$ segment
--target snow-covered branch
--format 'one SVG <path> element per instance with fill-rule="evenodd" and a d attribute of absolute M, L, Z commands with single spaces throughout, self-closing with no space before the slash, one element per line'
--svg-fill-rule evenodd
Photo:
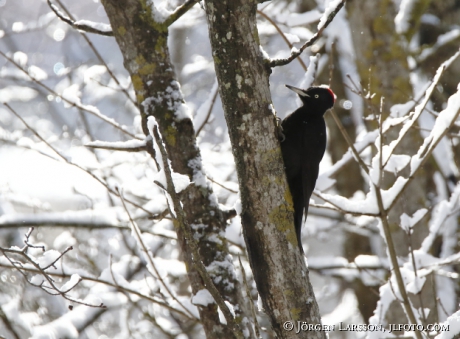
<path fill-rule="evenodd" d="M 110 25 L 101 23 L 98 23 L 86 20 L 81 20 L 75 21 L 69 18 L 63 13 L 49 0 L 47 2 L 49 6 L 59 19 L 68 24 L 74 28 L 84 32 L 93 33 L 105 36 L 114 36 Z"/>
<path fill-rule="evenodd" d="M 135 139 L 135 140 L 122 141 L 116 142 L 108 142 L 96 140 L 85 144 L 86 147 L 101 149 L 111 150 L 116 151 L 131 152 L 135 152 L 146 151 L 146 146 L 147 140 L 139 140 Z"/>
<path fill-rule="evenodd" d="M 29 238 L 34 229 L 31 228 L 25 236 L 25 246 L 22 248 L 15 247 L 5 248 L 0 247 L 0 251 L 6 260 L 22 274 L 26 278 L 27 282 L 33 286 L 38 287 L 47 293 L 54 296 L 60 295 L 65 299 L 73 303 L 81 304 L 89 307 L 106 308 L 103 303 L 97 304 L 90 303 L 68 295 L 69 292 L 77 286 L 83 280 L 76 274 L 72 275 L 69 281 L 60 287 L 56 286 L 56 282 L 47 272 L 51 267 L 56 269 L 55 265 L 66 253 L 74 248 L 69 247 L 61 253 L 54 250 L 45 251 L 44 246 L 37 246 L 29 243 Z M 42 256 L 35 258 L 28 253 L 28 249 L 35 249 L 40 247 L 43 252 Z M 32 267 L 40 273 L 29 279 L 23 268 Z"/>
<path fill-rule="evenodd" d="M 346 0 L 332 0 L 329 4 L 322 16 L 318 25 L 318 31 L 306 42 L 298 49 L 291 51 L 291 55 L 287 58 L 281 59 L 273 59 L 269 61 L 268 65 L 273 68 L 274 67 L 287 65 L 300 55 L 306 48 L 312 46 L 320 37 L 323 32 L 332 21 L 337 14 L 340 10 L 345 4 Z"/>

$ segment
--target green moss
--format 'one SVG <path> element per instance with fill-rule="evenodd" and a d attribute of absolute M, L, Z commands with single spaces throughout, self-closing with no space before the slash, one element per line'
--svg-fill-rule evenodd
<path fill-rule="evenodd" d="M 287 204 L 287 208 L 289 211 L 294 212 L 293 201 L 292 196 L 289 191 L 290 190 L 286 190 L 284 196 L 284 198 Z"/>
<path fill-rule="evenodd" d="M 302 309 L 298 308 L 292 308 L 290 311 L 292 318 L 295 322 L 296 321 L 302 320 L 300 318 L 301 312 L 302 314 Z"/>
<path fill-rule="evenodd" d="M 144 75 L 153 74 L 155 70 L 156 66 L 154 63 L 147 63 L 138 69 L 139 74 Z"/>
<path fill-rule="evenodd" d="M 215 55 L 213 57 L 215 65 L 216 64 L 220 64 L 221 62 L 220 58 Z"/>
<path fill-rule="evenodd" d="M 176 145 L 176 138 L 177 130 L 172 126 L 168 126 L 165 131 L 165 135 L 164 136 L 166 140 L 166 141 L 169 145 L 174 146 Z"/>
<path fill-rule="evenodd" d="M 278 231 L 284 234 L 288 242 L 295 247 L 297 246 L 297 238 L 294 230 L 294 226 L 292 222 L 293 211 L 292 197 L 287 189 L 284 195 L 286 199 L 291 201 L 287 202 L 284 202 L 280 205 L 272 210 L 269 214 L 269 221 L 275 225 Z"/>
<path fill-rule="evenodd" d="M 136 97 L 137 101 L 139 104 L 143 102 L 145 99 L 144 95 L 143 95 L 139 93 L 135 95 L 137 96 Z"/>
<path fill-rule="evenodd" d="M 167 41 L 167 37 L 163 35 L 159 35 L 159 36 L 155 44 L 155 51 L 160 54 L 163 55 L 164 55 L 166 49 Z"/>
<path fill-rule="evenodd" d="M 131 77 L 131 78 L 135 91 L 141 91 L 143 88 L 143 82 L 141 78 L 138 74 L 133 74 Z"/>
<path fill-rule="evenodd" d="M 140 0 L 140 4 L 142 9 L 142 11 L 140 11 L 140 18 L 142 19 L 143 23 L 159 32 L 164 32 L 168 30 L 168 26 L 165 24 L 156 22 L 153 18 L 151 5 L 148 5 L 146 0 Z"/>
<path fill-rule="evenodd" d="M 120 26 L 118 29 L 118 31 L 119 35 L 123 37 L 126 33 L 126 28 L 124 26 Z"/>
<path fill-rule="evenodd" d="M 287 289 L 288 290 L 284 290 L 284 292 L 283 292 L 285 296 L 289 299 L 293 297 L 295 295 L 294 291 Z"/>
<path fill-rule="evenodd" d="M 136 55 L 135 62 L 140 66 L 141 66 L 146 63 L 146 61 L 143 55 L 141 54 L 137 56 Z"/>

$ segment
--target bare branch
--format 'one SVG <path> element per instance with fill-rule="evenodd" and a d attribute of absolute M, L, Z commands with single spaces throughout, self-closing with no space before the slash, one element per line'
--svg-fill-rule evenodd
<path fill-rule="evenodd" d="M 98 283 L 112 287 L 113 287 L 120 291 L 135 295 L 141 298 L 166 308 L 171 311 L 175 312 L 189 319 L 190 319 L 189 315 L 180 310 L 173 307 L 167 303 L 160 300 L 154 297 L 140 293 L 138 290 L 134 290 L 111 282 L 88 276 L 80 275 L 82 281 L 86 281 Z M 13 264 L 11 265 L 7 265 L 0 262 L 0 267 L 11 269 L 17 269 L 21 271 L 37 274 L 41 273 L 37 269 L 26 267 L 20 268 L 20 269 Z M 65 278 L 70 278 L 71 274 L 60 273 L 56 273 L 46 272 L 50 277 Z M 191 319 L 198 320 L 194 315 Z"/>
<path fill-rule="evenodd" d="M 25 236 L 26 238 L 26 247 L 20 250 L 13 248 L 4 248 L 0 247 L 0 251 L 10 263 L 15 268 L 22 274 L 30 285 L 41 288 L 42 290 L 51 295 L 59 295 L 69 301 L 91 307 L 102 308 L 106 308 L 106 306 L 102 303 L 98 305 L 91 304 L 69 296 L 66 294 L 75 287 L 81 280 L 79 277 L 79 281 L 70 288 L 65 291 L 63 291 L 55 285 L 55 281 L 46 270 L 51 267 L 69 251 L 73 248 L 71 247 L 68 248 L 63 252 L 51 263 L 45 267 L 42 267 L 26 253 L 25 249 L 29 247 L 37 248 L 39 246 L 35 246 L 28 243 L 28 240 L 34 228 L 31 228 Z M 32 264 L 38 272 L 44 279 L 40 284 L 34 283 L 28 279 L 24 271 L 24 264 L 20 262 L 13 262 L 11 258 L 6 254 L 8 253 L 13 254 L 18 256 L 24 258 L 26 263 Z M 45 280 L 50 286 L 44 285 Z"/>
<path fill-rule="evenodd" d="M 196 130 L 195 135 L 196 136 L 198 136 L 199 135 L 201 131 L 207 123 L 211 114 L 216 100 L 218 95 L 218 87 L 217 83 L 216 83 L 213 88 L 214 90 L 211 102 L 209 106 L 207 114 L 205 119 L 199 128 Z"/>
<path fill-rule="evenodd" d="M 130 132 L 124 127 L 117 123 L 114 119 L 110 118 L 98 111 L 95 107 L 86 105 L 82 105 L 69 100 L 60 94 L 59 94 L 43 83 L 30 74 L 11 58 L 1 51 L 0 50 L 0 55 L 1 55 L 29 77 L 33 82 L 42 87 L 55 96 L 60 97 L 64 101 L 71 106 L 91 114 L 95 116 L 119 130 L 135 139 L 141 139 Z"/>
<path fill-rule="evenodd" d="M 266 14 L 261 10 L 257 10 L 257 13 L 262 16 L 274 26 L 277 31 L 289 47 L 291 51 L 293 47 L 294 47 L 287 38 L 283 31 L 280 28 L 277 23 L 273 20 Z M 304 70 L 307 70 L 307 67 L 304 62 L 300 57 L 300 52 L 299 55 L 296 57 L 299 62 Z"/>
<path fill-rule="evenodd" d="M 81 31 L 79 31 L 83 38 L 87 43 L 96 56 L 99 61 L 106 69 L 110 76 L 120 88 L 127 98 L 129 100 L 136 106 L 137 104 L 136 102 L 131 96 L 128 92 L 127 89 L 122 86 L 118 79 L 108 66 L 107 64 L 98 51 L 94 45 L 85 33 Z M 60 0 L 55 0 L 67 14 L 69 18 L 75 21 L 75 20 L 71 14 Z"/>
<path fill-rule="evenodd" d="M 127 214 L 131 224 L 133 233 L 136 235 L 136 239 L 141 246 L 144 253 L 146 259 L 152 268 L 153 268 L 155 275 L 152 275 L 157 278 L 163 286 L 164 288 L 174 301 L 176 301 L 185 311 L 187 313 L 192 317 L 194 316 L 191 313 L 177 298 L 162 278 L 158 270 L 157 269 L 150 251 L 148 249 L 142 238 L 140 229 L 139 228 L 132 218 L 124 200 L 123 194 L 116 188 L 124 208 Z"/>
<path fill-rule="evenodd" d="M 111 193 L 118 196 L 118 193 L 103 180 L 89 170 L 77 164 L 72 162 L 59 151 L 50 144 L 36 131 L 29 125 L 25 121 L 9 104 L 5 103 L 3 104 L 16 116 L 20 119 L 27 128 L 31 131 L 63 160 L 70 165 L 74 166 L 87 173 L 107 189 Z M 140 209 L 150 215 L 154 214 L 147 210 L 142 206 L 132 200 L 124 199 L 132 205 Z M 1 50 L 0 54 L 2 54 Z"/>
<path fill-rule="evenodd" d="M 239 191 L 232 189 L 216 181 L 212 178 L 211 177 L 207 177 L 208 181 L 209 180 L 220 187 L 232 193 L 238 193 Z"/>

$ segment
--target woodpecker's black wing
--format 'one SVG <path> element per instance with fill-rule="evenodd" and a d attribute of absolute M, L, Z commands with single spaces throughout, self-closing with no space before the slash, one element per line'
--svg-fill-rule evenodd
<path fill-rule="evenodd" d="M 285 138 L 281 145 L 287 180 L 293 200 L 294 208 L 294 219 L 299 248 L 303 252 L 301 241 L 301 231 L 303 215 L 308 213 L 309 201 L 315 186 L 319 171 L 319 164 L 324 154 L 326 146 L 326 128 L 323 116 L 326 111 L 334 105 L 334 94 L 330 89 L 323 87 L 312 87 L 306 90 L 303 90 L 289 86 L 287 86 L 298 94 L 302 101 L 303 105 L 285 118 L 282 122 L 283 133 Z"/>

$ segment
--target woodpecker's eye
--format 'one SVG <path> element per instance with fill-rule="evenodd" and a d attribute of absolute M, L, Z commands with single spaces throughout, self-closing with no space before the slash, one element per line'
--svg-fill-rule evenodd
<path fill-rule="evenodd" d="M 319 98 L 319 95 L 317 94 L 315 94 L 315 98 Z"/>

